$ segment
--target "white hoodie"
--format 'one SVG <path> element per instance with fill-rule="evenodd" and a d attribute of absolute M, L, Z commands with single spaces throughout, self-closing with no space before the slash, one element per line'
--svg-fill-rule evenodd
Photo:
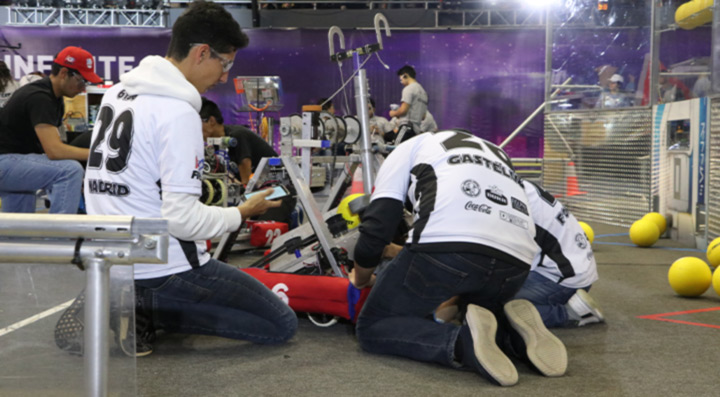
<path fill-rule="evenodd" d="M 204 153 L 200 116 L 201 98 L 197 90 L 171 62 L 159 56 L 150 56 L 142 60 L 139 66 L 121 77 L 121 82 L 108 90 L 104 96 L 93 133 L 93 150 L 86 174 L 85 195 L 89 214 L 114 215 L 122 214 L 143 217 L 165 218 L 169 221 L 170 241 L 168 265 L 135 265 L 135 279 L 144 279 L 164 276 L 192 269 L 191 265 L 203 265 L 210 257 L 206 252 L 204 243 L 192 244 L 187 242 L 210 239 L 239 228 L 242 219 L 237 208 L 208 207 L 199 202 Z M 92 161 L 93 157 L 102 154 L 102 161 Z M 101 133 L 104 139 L 97 139 Z"/>

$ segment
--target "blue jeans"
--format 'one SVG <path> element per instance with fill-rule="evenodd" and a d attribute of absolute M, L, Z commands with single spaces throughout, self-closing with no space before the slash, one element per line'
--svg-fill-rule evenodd
<path fill-rule="evenodd" d="M 293 310 L 264 285 L 251 276 L 225 263 L 212 259 L 207 264 L 195 269 L 165 277 L 143 280 L 135 280 L 135 285 L 141 297 L 141 309 L 150 314 L 155 328 L 173 332 L 219 336 L 228 338 L 245 340 L 260 344 L 272 344 L 285 342 L 294 335 L 299 323 Z"/>
<path fill-rule="evenodd" d="M 34 213 L 36 205 L 36 190 L 45 189 L 48 193 L 51 204 L 49 213 L 68 214 L 77 214 L 82 192 L 82 182 L 84 170 L 77 160 L 49 160 L 45 154 L 0 154 L 0 198 L 2 202 L 2 212 L 25 213 Z"/>
<path fill-rule="evenodd" d="M 533 271 L 528 276 L 520 291 L 516 294 L 515 299 L 525 299 L 533 303 L 539 312 L 546 327 L 564 327 L 569 325 L 567 309 L 565 305 L 568 301 L 575 293 L 577 289 L 565 287 L 549 279 L 538 273 Z M 588 286 L 585 290 L 589 290 Z"/>
<path fill-rule="evenodd" d="M 522 284 L 529 270 L 485 255 L 466 253 L 420 253 L 404 248 L 400 253 L 380 274 L 358 318 L 356 331 L 361 347 L 368 352 L 402 356 L 421 361 L 433 362 L 452 367 L 458 367 L 454 360 L 454 350 L 460 327 L 450 323 L 438 324 L 430 317 L 440 303 L 458 295 L 465 301 L 485 307 L 498 314 L 504 303 L 513 297 Z"/>

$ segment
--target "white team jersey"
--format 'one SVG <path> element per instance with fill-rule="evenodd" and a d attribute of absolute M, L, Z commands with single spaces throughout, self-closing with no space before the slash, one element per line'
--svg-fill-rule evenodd
<path fill-rule="evenodd" d="M 460 131 L 441 131 L 436 133 L 421 134 L 399 145 L 388 157 L 378 173 L 372 199 L 389 198 L 412 204 L 414 216 L 413 230 L 409 234 L 408 243 L 417 244 L 450 243 L 467 243 L 483 245 L 508 254 L 529 265 L 538 249 L 534 241 L 535 229 L 520 178 L 516 175 L 506 154 L 494 144 Z"/>
<path fill-rule="evenodd" d="M 201 175 L 204 158 L 200 116 L 190 103 L 173 97 L 144 94 L 130 96 L 124 89 L 124 84 L 120 83 L 109 89 L 104 95 L 93 131 L 89 158 L 84 184 L 84 192 L 88 213 L 100 215 L 130 215 L 139 217 L 162 218 L 161 191 L 201 195 Z M 189 270 L 192 264 L 199 267 L 210 259 L 203 244 L 192 242 L 182 242 L 171 236 L 169 248 L 167 265 L 135 264 L 135 279 L 154 278 Z"/>
<path fill-rule="evenodd" d="M 536 225 L 537 235 L 536 239 L 542 251 L 537 253 L 532 265 L 532 270 L 568 288 L 581 288 L 588 287 L 598 279 L 596 263 L 591 246 L 576 218 L 564 208 L 562 204 L 546 191 L 538 186 L 524 180 L 525 189 L 529 202 L 532 216 Z"/>

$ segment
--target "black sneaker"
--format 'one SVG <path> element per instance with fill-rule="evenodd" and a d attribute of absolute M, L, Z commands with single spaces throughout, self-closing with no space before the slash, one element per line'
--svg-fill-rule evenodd
<path fill-rule="evenodd" d="M 136 312 L 136 325 L 134 330 L 129 327 L 130 322 L 128 317 L 123 317 L 120 321 L 120 326 L 116 333 L 116 337 L 119 345 L 124 354 L 131 357 L 143 357 L 149 355 L 153 352 L 153 343 L 156 338 L 154 330 L 148 318 Z M 130 342 L 134 340 L 134 345 Z"/>
<path fill-rule="evenodd" d="M 134 305 L 132 305 L 135 317 L 135 326 L 133 330 L 129 325 L 132 312 L 124 313 L 120 316 L 120 324 L 115 330 L 116 339 L 123 352 L 130 357 L 143 357 L 153 353 L 153 344 L 156 338 L 155 330 L 153 325 L 151 316 L 146 309 L 142 289 L 136 287 L 134 296 L 135 300 Z M 134 347 L 132 342 L 131 342 L 134 338 Z M 127 305 L 122 306 L 127 308 Z"/>
<path fill-rule="evenodd" d="M 460 336 L 463 350 L 462 359 L 463 364 L 475 370 L 493 382 L 501 386 L 512 386 L 518 382 L 518 374 L 514 365 L 498 346 L 495 341 L 497 329 L 497 321 L 493 313 L 486 309 L 476 305 L 471 304 L 467 306 L 466 320 L 467 324 L 461 327 Z"/>
<path fill-rule="evenodd" d="M 84 316 L 85 294 L 83 290 L 69 307 L 63 313 L 55 326 L 54 337 L 56 345 L 61 349 L 71 354 L 82 356 L 84 351 Z"/>
<path fill-rule="evenodd" d="M 551 377 L 564 375 L 567 368 L 567 352 L 563 343 L 546 328 L 535 306 L 530 301 L 519 299 L 505 303 L 504 311 L 510 325 L 519 335 L 522 339 L 521 343 L 524 345 L 524 350 L 520 355 L 527 358 L 534 367 L 545 376 Z"/>

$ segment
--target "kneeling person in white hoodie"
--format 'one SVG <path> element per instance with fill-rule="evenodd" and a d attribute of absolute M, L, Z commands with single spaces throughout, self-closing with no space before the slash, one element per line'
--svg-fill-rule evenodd
<path fill-rule="evenodd" d="M 206 251 L 204 241 L 238 229 L 243 220 L 280 205 L 280 201 L 264 200 L 271 191 L 253 197 L 238 207 L 223 208 L 206 206 L 199 202 L 203 164 L 203 139 L 200 116 L 201 94 L 218 83 L 226 83 L 237 51 L 248 45 L 248 39 L 232 16 L 221 5 L 199 1 L 193 3 L 174 24 L 167 56 L 147 56 L 104 95 L 93 133 L 84 190 L 88 213 L 100 215 L 124 215 L 168 219 L 170 232 L 169 259 L 166 265 L 136 264 L 134 272 L 137 302 L 136 355 L 151 353 L 155 330 L 161 329 L 167 332 L 214 335 L 265 344 L 285 342 L 293 336 L 297 327 L 297 318 L 293 311 L 272 292 L 255 279 L 231 266 L 213 259 Z"/>
<path fill-rule="evenodd" d="M 598 280 L 597 266 L 590 243 L 576 218 L 552 195 L 539 186 L 528 181 L 524 181 L 524 188 L 537 233 L 535 239 L 539 247 L 532 264 L 530 273 L 514 299 L 527 299 L 537 307 L 546 328 L 583 326 L 594 323 L 604 322 L 604 316 L 597 302 L 588 293 L 592 284 Z"/>

